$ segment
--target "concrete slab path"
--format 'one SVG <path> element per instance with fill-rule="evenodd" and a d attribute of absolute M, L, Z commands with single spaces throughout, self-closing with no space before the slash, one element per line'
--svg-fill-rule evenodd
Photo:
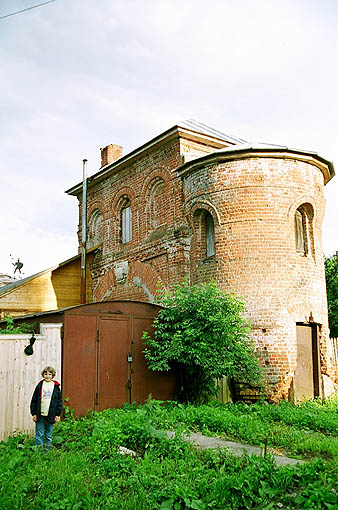
<path fill-rule="evenodd" d="M 238 456 L 242 456 L 245 451 L 250 455 L 263 456 L 264 452 L 264 448 L 233 441 L 224 440 L 220 438 L 206 436 L 200 433 L 195 433 L 191 432 L 190 434 L 183 434 L 182 436 L 185 440 L 202 449 L 228 449 L 231 454 Z M 306 462 L 303 460 L 291 458 L 284 455 L 278 455 L 268 449 L 268 451 L 275 458 L 276 464 L 280 466 L 285 465 L 294 465 Z M 167 431 L 166 434 L 169 439 L 175 437 L 175 431 Z"/>

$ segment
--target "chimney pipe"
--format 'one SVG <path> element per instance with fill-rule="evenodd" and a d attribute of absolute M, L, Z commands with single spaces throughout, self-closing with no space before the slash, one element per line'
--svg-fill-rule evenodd
<path fill-rule="evenodd" d="M 123 147 L 119 145 L 111 144 L 105 147 L 100 149 L 101 153 L 101 168 L 115 161 L 121 157 L 122 155 Z"/>

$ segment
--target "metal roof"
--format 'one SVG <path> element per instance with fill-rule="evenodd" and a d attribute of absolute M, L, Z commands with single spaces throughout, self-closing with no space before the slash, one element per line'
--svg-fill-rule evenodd
<path fill-rule="evenodd" d="M 237 145 L 219 149 L 215 149 L 212 153 L 220 152 L 224 152 L 252 150 L 283 150 L 299 152 L 306 154 L 314 155 L 318 155 L 317 153 L 309 150 L 292 148 L 287 146 L 276 144 L 265 143 L 253 142 L 247 142 L 243 141 L 243 142 Z"/>
<path fill-rule="evenodd" d="M 228 135 L 213 128 L 193 119 L 190 119 L 179 122 L 177 125 L 179 127 L 183 127 L 199 133 L 205 134 L 225 141 L 232 141 L 235 143 L 246 143 L 245 139 L 238 138 L 231 135 Z"/>
<path fill-rule="evenodd" d="M 225 144 L 237 144 L 246 143 L 245 140 L 223 133 L 193 119 L 189 119 L 178 123 L 166 131 L 161 133 L 154 138 L 148 141 L 142 145 L 116 160 L 100 168 L 99 171 L 89 177 L 89 182 L 104 178 L 107 174 L 117 167 L 131 160 L 133 157 L 138 156 L 145 150 L 175 134 L 179 133 L 180 130 L 184 130 L 201 135 L 205 138 L 211 138 Z M 82 181 L 66 191 L 64 193 L 77 195 L 82 189 Z"/>
<path fill-rule="evenodd" d="M 302 149 L 291 148 L 286 146 L 273 144 L 250 142 L 246 142 L 227 147 L 213 150 L 212 152 L 187 162 L 180 166 L 177 170 L 180 174 L 189 168 L 201 165 L 206 161 L 212 160 L 218 157 L 235 154 L 255 152 L 263 154 L 267 154 L 275 152 L 290 153 L 307 156 L 311 157 L 327 166 L 328 170 L 328 174 L 324 178 L 325 185 L 335 174 L 334 166 L 332 162 L 324 158 L 317 153 L 316 152 Z"/>

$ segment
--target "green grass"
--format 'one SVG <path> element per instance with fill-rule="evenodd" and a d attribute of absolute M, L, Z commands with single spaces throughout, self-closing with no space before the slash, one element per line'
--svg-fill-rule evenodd
<path fill-rule="evenodd" d="M 163 426 L 171 428 L 178 424 L 184 424 L 189 430 L 200 431 L 208 435 L 219 435 L 226 438 L 240 440 L 253 445 L 263 445 L 266 439 L 269 446 L 283 449 L 289 455 L 321 456 L 331 458 L 338 456 L 338 401 L 332 399 L 326 405 L 319 401 L 305 402 L 297 407 L 286 402 L 282 402 L 278 405 L 256 404 L 249 406 L 245 404 L 229 404 L 223 405 L 215 403 L 198 407 L 177 405 L 173 407 L 171 413 L 163 413 Z"/>
<path fill-rule="evenodd" d="M 54 448 L 48 454 L 34 448 L 32 439 L 21 435 L 11 437 L 7 443 L 0 443 L 0 510 L 38 509 L 59 510 L 116 509 L 120 510 L 239 509 L 321 509 L 338 510 L 338 399 L 332 399 L 325 403 L 319 401 L 307 402 L 297 406 L 285 402 L 278 405 L 257 404 L 250 406 L 243 404 L 211 404 L 198 407 L 152 401 L 143 406 L 126 405 L 123 409 L 103 411 L 78 420 L 68 418 L 54 428 Z M 303 456 L 311 460 L 302 465 L 277 467 L 272 457 L 234 457 L 223 451 L 200 451 L 181 439 L 181 432 L 191 430 L 242 441 L 261 446 L 267 437 L 270 446 L 284 449 L 294 455 Z M 121 456 L 118 450 L 120 445 L 136 450 L 137 457 Z M 169 440 L 158 430 L 177 430 L 176 439 Z"/>

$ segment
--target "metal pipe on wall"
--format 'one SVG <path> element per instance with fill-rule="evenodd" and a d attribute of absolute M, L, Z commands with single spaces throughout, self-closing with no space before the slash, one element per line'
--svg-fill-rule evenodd
<path fill-rule="evenodd" d="M 87 159 L 83 159 L 83 174 L 82 197 L 82 227 L 81 246 L 80 250 L 81 254 L 81 285 L 80 300 L 81 304 L 86 304 L 86 251 L 87 229 L 87 170 L 86 172 Z"/>

